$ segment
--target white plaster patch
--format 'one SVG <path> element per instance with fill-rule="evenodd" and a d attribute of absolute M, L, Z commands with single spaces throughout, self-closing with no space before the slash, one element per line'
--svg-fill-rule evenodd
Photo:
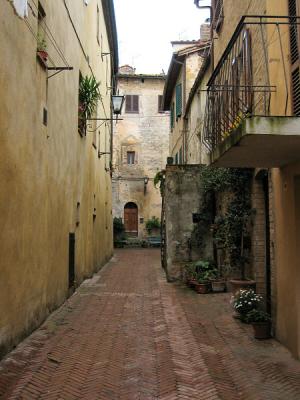
<path fill-rule="evenodd" d="M 27 0 L 10 0 L 18 16 L 19 16 L 22 18 L 24 18 L 28 16 L 28 7 Z"/>

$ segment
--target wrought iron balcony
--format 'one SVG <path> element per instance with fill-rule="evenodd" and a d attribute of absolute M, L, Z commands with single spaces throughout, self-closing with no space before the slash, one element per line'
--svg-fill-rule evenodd
<path fill-rule="evenodd" d="M 223 143 L 227 142 L 226 152 L 229 146 L 237 144 L 233 137 L 246 123 L 247 119 L 255 117 L 284 116 L 292 115 L 288 105 L 289 98 L 293 93 L 294 105 L 293 115 L 300 116 L 300 75 L 299 70 L 294 74 L 297 79 L 293 79 L 293 73 L 287 58 L 289 51 L 289 44 L 293 39 L 298 40 L 300 17 L 272 16 L 244 16 L 238 25 L 229 43 L 215 69 L 208 83 L 206 107 L 202 137 L 204 143 L 210 152 L 214 152 Z M 289 75 L 291 77 L 292 89 L 290 89 Z"/>

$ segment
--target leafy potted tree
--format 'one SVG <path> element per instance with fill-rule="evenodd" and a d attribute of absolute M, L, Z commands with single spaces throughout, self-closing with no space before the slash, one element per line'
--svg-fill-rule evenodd
<path fill-rule="evenodd" d="M 253 309 L 247 313 L 246 318 L 247 322 L 252 324 L 254 332 L 254 337 L 257 339 L 267 339 L 271 337 L 270 333 L 271 327 L 271 318 L 269 314 L 261 310 Z"/>

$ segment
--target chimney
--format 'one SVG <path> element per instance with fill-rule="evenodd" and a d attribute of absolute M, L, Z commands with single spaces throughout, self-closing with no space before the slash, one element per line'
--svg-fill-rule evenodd
<path fill-rule="evenodd" d="M 201 41 L 209 41 L 211 37 L 211 29 L 209 24 L 202 24 L 200 27 L 200 37 Z"/>

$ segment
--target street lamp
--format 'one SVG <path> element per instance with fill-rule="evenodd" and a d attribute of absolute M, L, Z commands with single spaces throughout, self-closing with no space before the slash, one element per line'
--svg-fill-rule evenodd
<path fill-rule="evenodd" d="M 145 176 L 143 179 L 144 183 L 144 196 L 146 194 L 147 190 L 147 185 L 149 181 L 149 177 Z"/>
<path fill-rule="evenodd" d="M 112 95 L 112 103 L 113 113 L 116 115 L 120 115 L 122 110 L 122 108 L 125 98 L 125 96 L 121 95 Z"/>

